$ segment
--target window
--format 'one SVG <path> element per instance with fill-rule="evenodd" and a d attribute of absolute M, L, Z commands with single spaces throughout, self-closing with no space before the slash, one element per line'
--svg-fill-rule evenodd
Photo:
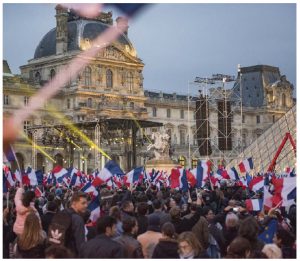
<path fill-rule="evenodd" d="M 286 95 L 284 94 L 282 94 L 282 106 L 285 107 L 286 107 Z"/>
<path fill-rule="evenodd" d="M 106 72 L 106 87 L 108 88 L 112 88 L 113 86 L 113 74 L 111 70 L 109 68 Z"/>
<path fill-rule="evenodd" d="M 183 119 L 184 119 L 184 110 L 180 110 L 180 118 Z"/>
<path fill-rule="evenodd" d="M 133 90 L 133 75 L 130 71 L 127 75 L 127 85 L 128 83 L 129 92 L 132 92 Z"/>
<path fill-rule="evenodd" d="M 153 107 L 152 109 L 152 113 L 153 117 L 156 117 L 157 115 L 157 111 L 156 107 Z"/>
<path fill-rule="evenodd" d="M 50 79 L 53 79 L 55 77 L 55 73 L 56 74 L 54 69 L 51 69 L 50 74 Z"/>
<path fill-rule="evenodd" d="M 171 110 L 169 109 L 167 109 L 167 118 L 170 118 L 171 116 Z"/>
<path fill-rule="evenodd" d="M 273 124 L 274 122 L 275 124 L 276 119 L 274 114 L 272 117 Z"/>
<path fill-rule="evenodd" d="M 30 121 L 25 121 L 24 120 L 23 125 L 24 132 L 26 132 L 28 127 L 30 126 Z"/>
<path fill-rule="evenodd" d="M 242 115 L 242 123 L 245 123 L 245 115 Z"/>
<path fill-rule="evenodd" d="M 133 109 L 134 109 L 134 102 L 130 102 L 130 108 Z"/>
<path fill-rule="evenodd" d="M 92 82 L 91 77 L 91 71 L 92 71 L 90 67 L 86 67 L 83 73 L 84 81 L 84 85 L 86 86 L 90 86 L 91 84 L 91 80 Z"/>
<path fill-rule="evenodd" d="M 9 105 L 9 96 L 8 95 L 4 95 L 3 97 L 3 101 L 4 105 Z"/>
<path fill-rule="evenodd" d="M 41 76 L 39 72 L 36 72 L 35 77 L 34 81 L 35 79 L 35 83 L 40 83 L 41 81 Z"/>
<path fill-rule="evenodd" d="M 246 142 L 246 134 L 242 134 L 242 144 L 243 148 L 245 148 L 247 143 Z"/>
<path fill-rule="evenodd" d="M 27 106 L 29 102 L 29 97 L 25 96 L 24 99 L 24 105 Z"/>
<path fill-rule="evenodd" d="M 92 98 L 88 98 L 87 103 L 87 107 L 92 108 Z"/>
<path fill-rule="evenodd" d="M 185 132 L 184 130 L 180 130 L 180 145 L 185 145 L 185 135 L 186 137 Z"/>
<path fill-rule="evenodd" d="M 260 123 L 260 115 L 257 115 L 256 118 L 257 125 L 258 124 Z"/>
<path fill-rule="evenodd" d="M 70 109 L 70 99 L 67 99 L 67 109 Z"/>

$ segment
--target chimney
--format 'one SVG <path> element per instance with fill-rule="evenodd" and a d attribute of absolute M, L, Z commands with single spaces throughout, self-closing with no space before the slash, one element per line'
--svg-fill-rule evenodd
<path fill-rule="evenodd" d="M 124 17 L 119 17 L 116 19 L 117 27 L 118 29 L 123 30 L 124 34 L 128 37 L 128 27 L 129 29 L 128 23 L 128 19 Z"/>
<path fill-rule="evenodd" d="M 56 54 L 61 54 L 66 52 L 67 51 L 68 37 L 68 31 L 67 27 L 68 17 L 68 9 L 63 7 L 63 6 L 59 4 L 55 7 L 56 11 Z"/>

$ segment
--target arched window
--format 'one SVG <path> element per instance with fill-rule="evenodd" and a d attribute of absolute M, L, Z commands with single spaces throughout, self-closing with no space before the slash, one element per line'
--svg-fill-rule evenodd
<path fill-rule="evenodd" d="M 91 84 L 91 80 L 92 82 L 91 77 L 91 69 L 90 67 L 86 67 L 83 74 L 84 80 L 84 85 L 86 86 L 90 86 Z"/>
<path fill-rule="evenodd" d="M 56 154 L 54 158 L 55 160 L 54 164 L 53 162 L 53 167 L 58 166 L 62 166 L 63 168 L 63 156 L 62 155 L 58 153 L 59 154 Z"/>
<path fill-rule="evenodd" d="M 87 103 L 87 107 L 92 108 L 92 98 L 88 98 Z"/>
<path fill-rule="evenodd" d="M 44 162 L 44 158 L 43 154 L 39 153 L 37 153 L 37 170 L 42 170 L 44 173 L 45 166 Z"/>
<path fill-rule="evenodd" d="M 54 69 L 51 69 L 50 74 L 50 79 L 53 79 L 56 73 Z"/>
<path fill-rule="evenodd" d="M 35 75 L 35 79 L 34 80 L 36 81 L 34 82 L 39 84 L 41 80 L 41 76 L 39 72 L 36 72 Z"/>
<path fill-rule="evenodd" d="M 133 90 L 133 76 L 132 72 L 129 72 L 127 75 L 127 80 L 129 91 L 130 92 L 134 91 Z"/>
<path fill-rule="evenodd" d="M 185 145 L 185 136 L 186 138 L 185 130 L 180 130 L 180 145 Z"/>
<path fill-rule="evenodd" d="M 113 86 L 113 74 L 111 70 L 109 68 L 106 72 L 106 87 L 108 88 L 112 88 Z"/>
<path fill-rule="evenodd" d="M 282 106 L 285 107 L 286 107 L 286 95 L 284 94 L 282 94 Z"/>
<path fill-rule="evenodd" d="M 70 99 L 67 99 L 67 109 L 70 109 Z"/>

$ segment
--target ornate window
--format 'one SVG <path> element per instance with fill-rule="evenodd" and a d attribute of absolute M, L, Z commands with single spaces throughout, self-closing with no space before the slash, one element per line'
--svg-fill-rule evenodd
<path fill-rule="evenodd" d="M 106 72 L 106 87 L 108 88 L 112 88 L 113 86 L 113 74 L 111 70 L 109 68 Z"/>
<path fill-rule="evenodd" d="M 167 118 L 171 118 L 171 109 L 167 109 Z"/>
<path fill-rule="evenodd" d="M 87 107 L 92 108 L 92 98 L 88 98 L 87 103 Z"/>
<path fill-rule="evenodd" d="M 91 77 L 91 73 L 92 71 L 90 67 L 86 67 L 83 73 L 84 81 L 84 85 L 86 86 L 90 86 L 92 81 Z"/>
<path fill-rule="evenodd" d="M 184 119 L 184 110 L 180 110 L 180 118 L 183 119 Z"/>
<path fill-rule="evenodd" d="M 282 106 L 285 107 L 286 107 L 286 95 L 284 94 L 282 94 Z"/>
<path fill-rule="evenodd" d="M 273 124 L 274 122 L 275 124 L 276 119 L 274 114 L 272 117 Z"/>
<path fill-rule="evenodd" d="M 67 99 L 67 109 L 70 109 L 70 99 Z"/>
<path fill-rule="evenodd" d="M 130 109 L 134 109 L 134 102 L 130 102 Z"/>
<path fill-rule="evenodd" d="M 157 108 L 155 107 L 152 108 L 152 113 L 153 117 L 156 117 L 157 115 Z"/>
<path fill-rule="evenodd" d="M 260 123 L 260 115 L 257 115 L 256 118 L 257 125 L 258 124 Z"/>
<path fill-rule="evenodd" d="M 3 95 L 3 101 L 4 105 L 9 105 L 9 96 L 7 95 Z"/>
<path fill-rule="evenodd" d="M 41 81 L 41 76 L 39 72 L 36 72 L 35 75 L 35 80 L 34 78 L 35 83 L 38 83 L 38 85 Z"/>
<path fill-rule="evenodd" d="M 186 137 L 185 133 L 186 134 L 185 130 L 180 130 L 180 145 L 185 145 L 185 138 L 186 140 L 185 136 Z"/>
<path fill-rule="evenodd" d="M 29 102 L 29 97 L 28 96 L 24 96 L 24 105 L 27 106 Z"/>
<path fill-rule="evenodd" d="M 133 73 L 131 72 L 130 71 L 127 75 L 127 82 L 129 90 L 129 92 L 132 92 L 133 90 Z"/>
<path fill-rule="evenodd" d="M 54 78 L 56 73 L 54 69 L 51 69 L 50 74 L 50 79 L 53 79 Z"/>

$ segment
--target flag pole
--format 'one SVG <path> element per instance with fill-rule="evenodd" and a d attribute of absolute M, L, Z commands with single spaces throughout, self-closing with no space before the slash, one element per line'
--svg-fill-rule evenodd
<path fill-rule="evenodd" d="M 7 198 L 7 208 L 9 208 L 9 191 L 8 191 L 6 196 Z"/>

